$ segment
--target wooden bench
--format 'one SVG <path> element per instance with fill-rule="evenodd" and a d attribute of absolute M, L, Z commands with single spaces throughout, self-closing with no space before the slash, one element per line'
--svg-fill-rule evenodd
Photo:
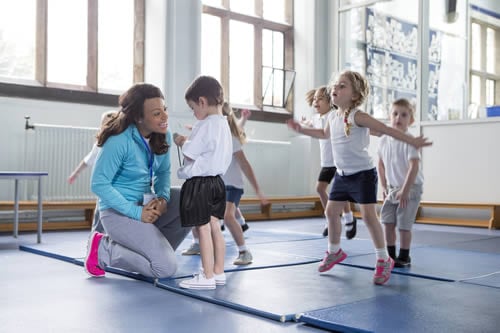
<path fill-rule="evenodd" d="M 421 201 L 416 218 L 416 223 L 459 226 L 482 227 L 492 229 L 500 229 L 500 204 L 490 203 L 453 203 L 445 202 Z M 488 212 L 488 216 L 485 218 L 471 218 L 466 215 L 451 217 L 442 217 L 437 214 L 429 214 L 425 212 L 425 208 L 445 209 L 452 212 L 480 210 Z M 352 204 L 354 215 L 359 218 L 361 217 L 359 210 Z M 378 205 L 382 205 L 382 201 L 378 201 Z"/>
<path fill-rule="evenodd" d="M 51 201 L 43 202 L 43 210 L 58 210 L 62 211 L 67 210 L 84 210 L 84 219 L 81 221 L 72 221 L 50 222 L 44 218 L 43 225 L 43 230 L 56 230 L 79 229 L 90 229 L 93 221 L 93 217 L 96 203 L 95 199 L 86 201 Z M 19 201 L 19 211 L 26 211 L 37 210 L 37 201 Z M 20 230 L 25 231 L 31 231 L 36 230 L 36 222 L 28 222 L 24 223 L 20 223 L 19 226 Z M 13 211 L 14 207 L 14 203 L 11 201 L 0 201 L 0 211 Z M 0 226 L 0 232 L 13 231 L 13 224 L 9 223 L 2 223 Z"/>
<path fill-rule="evenodd" d="M 276 219 L 285 219 L 307 217 L 314 217 L 323 216 L 323 209 L 319 197 L 313 196 L 295 196 L 293 197 L 280 197 L 268 198 L 269 205 L 265 206 L 260 206 L 260 201 L 256 198 L 243 198 L 240 202 L 240 206 L 243 210 L 247 206 L 255 206 L 255 208 L 244 212 L 245 219 L 249 221 L 254 221 Z M 96 201 L 53 201 L 43 202 L 43 211 L 51 210 L 55 211 L 84 210 L 84 219 L 81 221 L 68 221 L 48 222 L 44 216 L 43 226 L 43 230 L 90 229 L 92 224 Z M 37 209 L 37 202 L 33 201 L 19 201 L 19 211 L 28 211 Z M 26 222 L 18 224 L 21 231 L 31 231 L 36 230 L 36 222 Z M 0 211 L 12 211 L 14 206 L 13 201 L 0 201 Z M 12 223 L 0 223 L 0 232 L 12 231 L 13 227 Z M 304 206 L 294 209 L 293 204 L 297 205 L 304 204 Z"/>
<path fill-rule="evenodd" d="M 247 198 L 243 197 L 240 202 L 240 207 L 246 220 L 250 221 L 254 221 L 276 219 L 284 219 L 308 217 L 318 217 L 324 215 L 323 207 L 318 196 L 292 196 L 288 197 L 274 197 L 268 198 L 269 204 L 265 206 L 261 206 L 259 198 Z M 253 211 L 245 211 L 245 206 L 250 206 L 261 207 L 259 212 L 257 208 Z M 301 204 L 305 204 L 305 206 L 294 209 L 294 205 L 299 205 Z"/>

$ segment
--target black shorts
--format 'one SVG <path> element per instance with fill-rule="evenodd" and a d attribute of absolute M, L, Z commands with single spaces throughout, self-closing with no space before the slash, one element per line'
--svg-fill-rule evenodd
<path fill-rule="evenodd" d="M 363 204 L 368 204 L 377 203 L 378 177 L 376 168 L 363 171 L 347 176 L 342 176 L 338 173 L 335 175 L 328 200 L 339 201 L 348 201 Z"/>
<path fill-rule="evenodd" d="M 318 182 L 325 182 L 329 184 L 331 184 L 330 183 L 334 177 L 336 172 L 336 167 L 332 166 L 334 167 L 322 167 L 319 174 L 318 178 Z"/>
<path fill-rule="evenodd" d="M 180 210 L 181 226 L 186 227 L 199 226 L 210 222 L 211 215 L 223 220 L 225 210 L 226 200 L 225 184 L 220 176 L 210 176 L 206 177 L 194 177 L 185 181 L 181 188 L 180 199 Z"/>

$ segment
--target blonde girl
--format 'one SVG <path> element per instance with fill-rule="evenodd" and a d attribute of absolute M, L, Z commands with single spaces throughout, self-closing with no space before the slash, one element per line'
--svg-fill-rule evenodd
<path fill-rule="evenodd" d="M 333 104 L 338 108 L 335 115 L 324 129 L 312 129 L 302 127 L 300 123 L 293 120 L 288 120 L 288 126 L 297 132 L 317 138 L 331 138 L 333 153 L 337 170 L 327 204 L 326 211 L 329 226 L 328 249 L 324 258 L 318 268 L 319 272 L 329 271 L 334 265 L 343 261 L 348 255 L 341 249 L 340 242 L 341 228 L 340 217 L 345 201 L 351 201 L 359 204 L 363 220 L 368 229 L 375 247 L 376 259 L 375 272 L 373 278 L 374 284 L 384 284 L 389 280 L 394 263 L 393 259 L 389 257 L 386 247 L 383 230 L 376 213 L 378 177 L 374 162 L 368 152 L 370 134 L 385 134 L 419 148 L 433 144 L 422 136 L 416 137 L 409 136 L 396 129 L 387 126 L 359 109 L 368 96 L 369 88 L 367 80 L 358 72 L 348 70 L 343 72 L 329 85 L 330 95 Z"/>

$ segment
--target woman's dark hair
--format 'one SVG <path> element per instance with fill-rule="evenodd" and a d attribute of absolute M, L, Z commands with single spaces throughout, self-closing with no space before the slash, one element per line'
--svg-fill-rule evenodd
<path fill-rule="evenodd" d="M 110 120 L 106 124 L 100 131 L 97 136 L 97 146 L 102 147 L 106 141 L 110 136 L 120 134 L 132 124 L 135 124 L 144 117 L 144 103 L 147 99 L 156 98 L 160 98 L 164 99 L 164 95 L 159 88 L 151 84 L 143 83 L 137 83 L 130 88 L 119 97 L 119 104 L 120 108 L 116 115 Z M 152 133 L 149 142 L 152 151 L 158 155 L 165 154 L 168 150 L 169 146 L 166 142 L 166 135 L 161 133 Z"/>
<path fill-rule="evenodd" d="M 224 96 L 223 89 L 220 83 L 214 78 L 210 76 L 199 76 L 190 84 L 185 93 L 185 97 L 186 101 L 192 101 L 198 103 L 200 97 L 204 97 L 208 100 L 208 105 L 211 106 L 223 105 L 224 101 Z"/>

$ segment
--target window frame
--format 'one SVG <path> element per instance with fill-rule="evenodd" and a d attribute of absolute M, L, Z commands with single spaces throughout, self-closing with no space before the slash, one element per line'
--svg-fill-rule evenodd
<path fill-rule="evenodd" d="M 87 0 L 88 11 L 87 26 L 88 43 L 87 50 L 87 80 L 85 86 L 78 86 L 67 84 L 47 82 L 47 37 L 48 15 L 48 0 L 36 0 L 36 32 L 35 55 L 35 75 L 34 80 L 22 80 L 3 78 L 0 82 L 0 96 L 27 98 L 77 103 L 108 106 L 116 106 L 119 94 L 99 92 L 97 87 L 98 69 L 97 61 L 98 57 L 98 0 Z M 134 66 L 130 69 L 133 73 L 133 82 L 142 82 L 144 78 L 144 52 L 145 30 L 145 0 L 134 0 L 134 27 L 133 58 Z"/>
<path fill-rule="evenodd" d="M 500 105 L 500 56 L 497 57 L 496 62 L 496 70 L 499 74 L 488 72 L 486 62 L 487 58 L 486 39 L 486 32 L 487 28 L 495 29 L 495 46 L 498 51 L 500 48 L 500 27 L 475 17 L 471 17 L 470 22 L 470 40 L 472 40 L 472 25 L 475 24 L 479 25 L 481 33 L 481 69 L 477 70 L 472 68 L 472 47 L 469 48 L 469 92 L 469 100 L 471 100 L 473 88 L 472 85 L 472 77 L 475 76 L 479 77 L 480 81 L 480 102 L 479 107 L 487 107 L 486 102 L 486 83 L 489 79 L 495 82 L 494 105 Z"/>
<path fill-rule="evenodd" d="M 284 37 L 284 71 L 294 71 L 294 43 L 293 20 L 293 0 L 285 0 L 285 19 L 286 23 L 282 23 L 263 19 L 263 0 L 255 0 L 255 11 L 256 15 L 250 15 L 230 10 L 230 0 L 222 0 L 222 7 L 202 3 L 202 13 L 219 17 L 221 21 L 221 71 L 220 76 L 222 85 L 226 94 L 229 95 L 229 51 L 230 47 L 229 42 L 229 21 L 234 20 L 250 24 L 254 26 L 254 59 L 255 63 L 254 72 L 254 87 L 253 98 L 255 105 L 244 105 L 232 104 L 238 114 L 241 109 L 246 108 L 256 112 L 252 112 L 252 120 L 270 122 L 282 122 L 293 115 L 293 87 L 288 97 L 285 108 L 280 108 L 263 106 L 262 86 L 262 33 L 263 29 L 282 32 Z"/>

